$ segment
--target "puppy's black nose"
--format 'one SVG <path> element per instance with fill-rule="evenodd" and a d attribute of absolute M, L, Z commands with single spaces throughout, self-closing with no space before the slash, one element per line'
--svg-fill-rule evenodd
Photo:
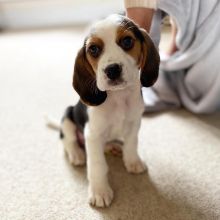
<path fill-rule="evenodd" d="M 106 67 L 104 71 L 109 79 L 114 80 L 118 79 L 120 77 L 122 70 L 122 69 L 121 65 L 120 65 L 116 63 L 112 64 L 111 64 Z"/>

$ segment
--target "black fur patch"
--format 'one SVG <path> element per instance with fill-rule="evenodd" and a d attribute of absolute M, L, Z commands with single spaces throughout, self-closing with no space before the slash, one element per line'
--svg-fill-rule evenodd
<path fill-rule="evenodd" d="M 67 118 L 76 125 L 77 129 L 81 132 L 83 133 L 85 126 L 85 125 L 88 120 L 87 106 L 84 104 L 79 100 L 77 104 L 75 106 L 71 106 L 67 107 L 64 114 L 62 118 L 62 123 L 64 119 Z M 64 137 L 64 135 L 61 129 L 60 134 L 60 138 L 63 139 Z"/>
<path fill-rule="evenodd" d="M 87 106 L 84 104 L 79 100 L 79 102 L 74 106 L 73 113 L 73 120 L 75 123 L 77 127 L 78 128 L 79 128 L 81 132 L 83 132 L 85 127 L 85 125 L 88 120 Z"/>
<path fill-rule="evenodd" d="M 63 139 L 64 137 L 64 135 L 61 129 L 60 132 L 60 139 Z"/>

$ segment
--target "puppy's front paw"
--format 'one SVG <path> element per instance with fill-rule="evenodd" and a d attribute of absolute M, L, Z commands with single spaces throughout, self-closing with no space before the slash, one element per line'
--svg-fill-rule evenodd
<path fill-rule="evenodd" d="M 138 157 L 136 160 L 132 161 L 125 161 L 125 166 L 128 172 L 130 173 L 137 174 L 142 173 L 146 170 L 146 166 L 143 163 Z"/>
<path fill-rule="evenodd" d="M 107 207 L 111 204 L 113 197 L 113 192 L 110 186 L 109 185 L 105 185 L 105 186 L 98 187 L 94 187 L 90 186 L 89 189 L 89 203 L 94 206 L 101 207 Z"/>

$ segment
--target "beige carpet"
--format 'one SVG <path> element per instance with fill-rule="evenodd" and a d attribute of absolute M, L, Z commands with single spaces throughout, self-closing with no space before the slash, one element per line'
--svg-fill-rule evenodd
<path fill-rule="evenodd" d="M 75 54 L 82 41 L 82 32 L 78 30 L 65 29 L 57 30 L 14 33 L 5 33 L 0 35 L 0 157 L 0 220 L 129 220 L 220 220 L 220 114 L 209 116 L 196 116 L 183 110 L 150 115 L 144 118 L 140 133 L 140 152 L 142 157 L 148 165 L 148 173 L 136 176 L 127 174 L 120 158 L 107 157 L 110 168 L 110 182 L 115 192 L 115 196 L 112 206 L 106 209 L 98 209 L 90 207 L 87 203 L 87 189 L 86 168 L 72 168 L 65 159 L 57 133 L 45 127 L 43 116 L 46 112 L 55 117 L 60 118 L 66 106 L 75 102 L 77 98 L 71 87 L 72 68 Z"/>

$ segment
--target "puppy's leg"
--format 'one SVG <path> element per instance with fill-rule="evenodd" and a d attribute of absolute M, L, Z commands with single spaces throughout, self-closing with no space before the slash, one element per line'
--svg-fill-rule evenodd
<path fill-rule="evenodd" d="M 104 150 L 104 141 L 100 139 L 102 138 L 94 135 L 86 128 L 86 138 L 85 136 L 86 141 L 87 163 L 88 174 L 89 186 L 89 203 L 92 205 L 99 207 L 109 206 L 113 198 L 113 192 L 110 186 L 109 186 L 107 174 L 108 172 L 108 167 L 105 159 Z"/>
<path fill-rule="evenodd" d="M 141 173 L 145 171 L 146 167 L 143 163 L 138 155 L 137 149 L 138 143 L 138 133 L 140 126 L 140 121 L 132 123 L 129 127 L 128 125 L 128 131 L 125 131 L 125 140 L 123 148 L 123 160 L 126 168 L 129 173 Z"/>
<path fill-rule="evenodd" d="M 63 135 L 62 141 L 64 146 L 65 153 L 66 153 L 70 163 L 76 166 L 84 165 L 86 161 L 85 153 L 83 149 L 79 147 L 77 140 L 76 133 L 76 127 L 74 123 L 69 119 L 68 118 L 64 118 L 61 128 Z"/>

